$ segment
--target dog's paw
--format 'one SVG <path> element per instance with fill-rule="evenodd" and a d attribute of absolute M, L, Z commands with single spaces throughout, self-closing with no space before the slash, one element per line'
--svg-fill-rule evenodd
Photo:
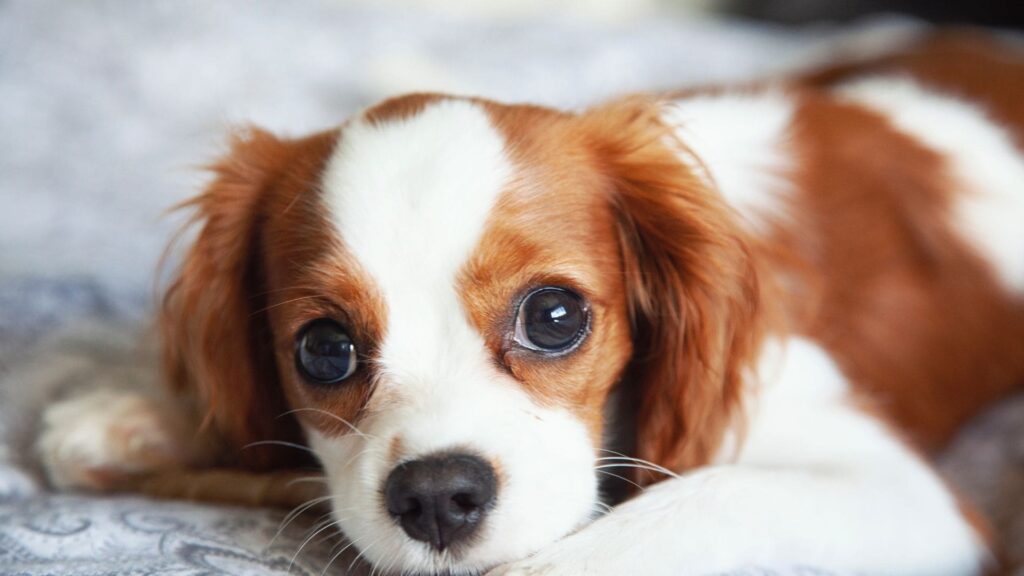
<path fill-rule="evenodd" d="M 682 574 L 677 571 L 665 571 L 656 558 L 630 538 L 631 518 L 620 514 L 616 510 L 560 540 L 541 549 L 528 557 L 499 566 L 488 572 L 486 576 L 618 576 L 624 574 L 648 574 L 661 573 Z"/>
<path fill-rule="evenodd" d="M 561 574 L 552 567 L 538 566 L 531 566 L 521 562 L 517 562 L 511 564 L 500 566 L 488 572 L 485 576 L 547 576 L 557 574 Z"/>
<path fill-rule="evenodd" d="M 578 576 L 590 574 L 610 574 L 614 573 L 596 569 L 589 561 L 589 555 L 582 551 L 574 550 L 556 543 L 550 548 L 541 551 L 535 555 L 522 560 L 502 565 L 488 572 L 486 576 Z"/>
<path fill-rule="evenodd" d="M 577 564 L 569 562 L 557 563 L 539 562 L 528 559 L 526 560 L 503 565 L 488 572 L 486 576 L 578 576 L 589 573 L 582 564 Z"/>
<path fill-rule="evenodd" d="M 119 487 L 132 478 L 184 464 L 186 459 L 186 450 L 182 426 L 172 407 L 161 405 L 157 400 L 138 393 L 105 389 L 99 389 L 52 404 L 43 412 L 41 433 L 36 447 L 49 480 L 54 487 L 65 489 L 111 490 Z"/>

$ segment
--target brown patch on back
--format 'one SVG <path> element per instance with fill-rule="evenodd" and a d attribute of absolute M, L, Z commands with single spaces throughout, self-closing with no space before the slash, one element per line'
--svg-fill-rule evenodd
<path fill-rule="evenodd" d="M 860 391 L 917 444 L 930 450 L 943 444 L 960 424 L 988 403 L 1004 395 L 1024 378 L 1024 308 L 1014 304 L 999 288 L 987 266 L 950 231 L 951 181 L 944 176 L 944 159 L 893 129 L 884 118 L 857 106 L 834 102 L 826 96 L 804 93 L 794 121 L 794 150 L 800 162 L 794 177 L 799 194 L 793 204 L 794 225 L 776 238 L 791 250 L 789 261 L 773 256 L 777 269 L 803 281 L 811 296 L 788 302 L 796 329 L 825 344 Z"/>

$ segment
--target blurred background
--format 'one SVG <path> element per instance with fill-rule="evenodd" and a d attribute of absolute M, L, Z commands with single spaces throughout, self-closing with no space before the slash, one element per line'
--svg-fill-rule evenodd
<path fill-rule="evenodd" d="M 112 310 L 146 308 L 157 258 L 180 219 L 164 209 L 199 191 L 206 176 L 198 168 L 218 153 L 229 126 L 252 122 L 284 134 L 297 134 L 335 125 L 360 108 L 389 95 L 416 90 L 438 90 L 576 108 L 617 93 L 772 75 L 826 58 L 837 37 L 859 38 L 860 43 L 928 21 L 975 23 L 1011 28 L 1021 25 L 1021 3 L 1010 0 L 947 1 L 907 0 L 466 0 L 310 0 L 305 2 L 201 1 L 0 0 L 0 264 L 0 337 L 26 329 L 25 314 L 11 316 L 11 306 L 48 306 L 47 289 L 67 298 L 99 299 Z"/>

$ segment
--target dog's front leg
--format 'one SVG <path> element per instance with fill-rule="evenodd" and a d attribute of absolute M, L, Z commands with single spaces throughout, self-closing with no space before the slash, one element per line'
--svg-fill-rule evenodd
<path fill-rule="evenodd" d="M 916 470 L 860 469 L 800 470 L 768 467 L 726 466 L 710 468 L 659 483 L 578 532 L 520 562 L 501 567 L 494 574 L 509 575 L 624 575 L 704 575 L 752 565 L 780 568 L 798 565 L 819 567 L 836 573 L 965 575 L 979 573 L 986 556 L 984 547 L 960 513 L 954 499 L 923 465 Z"/>
<path fill-rule="evenodd" d="M 965 516 L 955 496 L 927 463 L 903 444 L 879 419 L 858 409 L 849 396 L 843 377 L 818 347 L 796 341 L 788 347 L 785 362 L 774 383 L 751 401 L 749 429 L 736 458 L 657 483 L 581 530 L 519 562 L 497 568 L 494 574 L 705 575 L 753 565 L 777 568 L 811 565 L 834 573 L 940 575 L 981 573 L 990 557 L 985 543 Z"/>

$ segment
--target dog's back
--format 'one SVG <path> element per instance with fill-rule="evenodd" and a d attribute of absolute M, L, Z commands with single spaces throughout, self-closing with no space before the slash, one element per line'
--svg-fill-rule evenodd
<path fill-rule="evenodd" d="M 822 156 L 819 173 L 804 174 L 810 185 L 804 191 L 813 209 L 805 224 L 817 229 L 822 251 L 814 257 L 815 276 L 822 280 L 820 307 L 809 316 L 802 328 L 827 344 L 880 409 L 898 420 L 915 440 L 930 448 L 942 443 L 970 415 L 1024 382 L 1024 93 L 1024 50 L 979 35 L 951 33 L 931 38 L 897 55 L 820 76 L 818 84 L 841 100 L 808 104 L 803 113 L 805 122 L 795 142 L 802 154 Z M 851 124 L 849 132 L 836 129 L 843 121 Z M 817 115 L 827 111 L 835 116 L 827 120 Z M 875 137 L 887 145 L 871 146 Z M 863 233 L 835 234 L 836 229 Z"/>
<path fill-rule="evenodd" d="M 838 361 L 868 407 L 893 420 L 920 448 L 937 448 L 971 415 L 1024 382 L 1024 49 L 972 33 L 946 33 L 930 37 L 895 55 L 827 68 L 789 82 L 736 91 L 697 93 L 684 96 L 669 115 L 682 141 L 692 146 L 725 196 L 744 217 L 763 266 L 762 274 L 777 291 L 768 300 L 782 303 L 788 328 L 822 343 Z M 742 143 L 722 135 L 744 134 Z"/>

